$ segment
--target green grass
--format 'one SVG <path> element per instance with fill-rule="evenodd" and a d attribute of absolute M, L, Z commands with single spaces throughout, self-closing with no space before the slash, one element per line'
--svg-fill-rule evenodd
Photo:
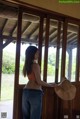
<path fill-rule="evenodd" d="M 13 75 L 7 74 L 3 74 L 2 76 L 1 89 L 1 100 L 9 100 L 13 99 L 14 89 L 14 75 L 12 74 Z"/>
<path fill-rule="evenodd" d="M 14 95 L 14 74 L 2 74 L 2 78 L 1 87 L 1 100 L 12 100 Z M 20 79 L 19 84 L 26 84 L 27 83 L 27 79 L 25 78 L 24 80 L 24 78 L 21 74 L 19 77 Z"/>

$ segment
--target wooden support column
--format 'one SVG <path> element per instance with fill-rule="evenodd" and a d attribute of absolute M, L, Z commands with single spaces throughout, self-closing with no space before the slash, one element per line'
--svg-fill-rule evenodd
<path fill-rule="evenodd" d="M 1 85 L 2 73 L 2 57 L 3 51 L 2 47 L 3 45 L 3 41 L 1 33 L 0 34 L 0 101 L 1 99 Z"/>
<path fill-rule="evenodd" d="M 61 68 L 61 80 L 63 76 L 64 78 L 65 76 L 65 67 L 66 55 L 66 49 L 67 37 L 67 24 L 68 26 L 67 21 L 65 18 L 65 21 L 63 23 L 63 34 L 62 47 L 62 55 Z"/>
<path fill-rule="evenodd" d="M 66 54 L 66 50 L 67 36 L 67 28 L 68 22 L 67 24 L 67 19 L 65 19 L 63 23 L 63 34 L 62 47 L 62 53 L 61 66 L 61 79 L 62 81 L 62 77 L 65 77 L 65 68 Z M 59 115 L 60 119 L 62 119 L 64 115 L 63 102 L 61 99 L 59 104 L 61 104 L 59 106 L 60 110 Z"/>
<path fill-rule="evenodd" d="M 61 22 L 58 23 L 58 27 L 57 40 L 57 44 L 56 57 L 56 61 L 55 74 L 55 82 L 58 83 L 58 77 L 59 73 L 58 75 L 59 71 L 59 56 L 60 44 L 60 40 L 61 28 Z"/>
<path fill-rule="evenodd" d="M 48 16 L 47 15 L 46 22 L 46 29 L 45 42 L 45 46 L 44 59 L 44 66 L 43 79 L 46 83 L 47 80 L 47 68 L 48 56 L 48 51 L 49 39 L 49 30 L 50 20 Z"/>
<path fill-rule="evenodd" d="M 44 66 L 43 79 L 46 83 L 47 81 L 47 66 L 48 56 L 48 52 L 49 38 L 49 30 L 50 20 L 48 16 L 47 15 L 46 22 L 46 29 L 45 42 L 45 46 L 44 59 Z M 46 115 L 47 109 L 47 105 L 46 107 L 47 103 L 47 98 L 46 100 L 47 96 L 47 91 L 46 93 L 47 89 L 46 88 L 45 93 L 44 106 L 43 114 L 42 115 L 42 119 L 47 119 L 47 113 Z"/>
<path fill-rule="evenodd" d="M 58 83 L 58 79 L 59 71 L 59 57 L 60 53 L 59 55 L 60 51 L 59 53 L 60 49 L 60 41 L 61 27 L 61 22 L 58 22 L 58 27 L 57 40 L 57 44 L 56 57 L 56 61 L 55 74 L 55 82 Z M 60 115 L 60 104 L 58 103 L 62 103 L 61 102 L 57 96 L 56 94 L 54 97 L 55 104 L 54 102 L 55 114 L 55 119 L 58 119 Z"/>
<path fill-rule="evenodd" d="M 77 54 L 76 67 L 76 82 L 79 82 L 80 80 L 80 26 L 79 24 L 78 37 L 77 50 Z"/>
<path fill-rule="evenodd" d="M 19 72 L 20 58 L 20 51 L 21 37 L 21 33 L 22 19 L 22 13 L 21 9 L 19 9 L 18 18 L 18 24 L 17 33 L 17 37 L 16 50 L 16 57 L 15 70 L 15 77 L 14 90 L 14 104 L 13 115 L 13 119 L 18 119 L 18 90 L 19 76 Z"/>
<path fill-rule="evenodd" d="M 42 52 L 42 47 L 43 35 L 43 24 L 44 18 L 42 17 L 40 17 L 40 21 L 39 32 L 39 61 L 38 61 L 41 68 L 41 64 Z"/>
<path fill-rule="evenodd" d="M 71 76 L 72 66 L 72 48 L 68 48 L 70 49 L 67 49 L 68 55 L 69 53 L 69 57 L 68 68 L 68 79 L 71 80 Z"/>

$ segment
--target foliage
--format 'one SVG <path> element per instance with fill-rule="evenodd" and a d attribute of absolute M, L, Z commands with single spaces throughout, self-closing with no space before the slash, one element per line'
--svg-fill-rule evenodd
<path fill-rule="evenodd" d="M 5 51 L 3 54 L 3 58 L 2 69 L 2 73 L 9 74 L 13 74 L 15 71 L 15 57 L 13 53 L 10 53 Z M 20 64 L 20 73 L 22 71 L 23 67 L 23 61 L 21 59 Z"/>
<path fill-rule="evenodd" d="M 3 61 L 2 68 L 2 72 L 6 74 L 13 74 L 15 70 L 15 55 L 12 53 L 5 51 L 3 54 Z M 55 62 L 56 64 L 55 60 L 56 62 L 56 57 L 55 53 L 50 53 L 52 54 L 48 54 L 48 61 L 47 72 L 48 70 L 47 74 L 50 75 L 55 75 Z M 25 60 L 23 56 L 21 56 L 20 59 L 20 72 L 22 72 L 24 63 L 24 59 Z M 75 70 L 76 64 L 75 66 L 76 62 L 75 64 L 76 59 L 74 57 L 72 64 L 72 74 L 76 73 L 75 72 Z M 69 58 L 67 54 L 66 61 L 66 74 L 68 71 L 68 62 Z M 44 61 L 42 57 L 42 62 L 41 71 L 43 74 L 44 67 L 43 69 L 44 65 Z M 61 66 L 61 59 L 60 57 L 59 68 L 60 70 L 61 68 L 60 69 Z"/>
<path fill-rule="evenodd" d="M 2 71 L 4 73 L 9 74 L 14 72 L 15 62 L 15 60 L 13 54 L 12 54 L 8 52 L 4 52 L 3 54 L 3 58 Z"/>
<path fill-rule="evenodd" d="M 51 75 L 55 75 L 55 66 L 54 66 L 50 64 L 48 64 L 48 73 L 46 74 Z"/>
<path fill-rule="evenodd" d="M 56 58 L 55 54 L 51 53 L 53 54 L 49 54 L 48 57 L 48 64 L 55 66 L 55 60 Z"/>

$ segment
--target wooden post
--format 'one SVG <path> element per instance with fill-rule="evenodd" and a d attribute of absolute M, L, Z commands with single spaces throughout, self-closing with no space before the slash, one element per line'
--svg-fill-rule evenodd
<path fill-rule="evenodd" d="M 65 21 L 63 23 L 63 34 L 62 47 L 62 55 L 61 68 L 61 80 L 63 76 L 64 78 L 65 76 L 65 67 L 66 55 L 66 48 L 67 36 L 67 24 L 68 26 L 67 21 L 65 18 Z"/>
<path fill-rule="evenodd" d="M 60 44 L 60 40 L 61 28 L 61 22 L 59 22 L 58 25 L 58 31 L 57 35 L 58 33 L 57 38 L 57 44 L 56 57 L 56 61 L 55 74 L 55 82 L 58 83 L 58 79 L 59 67 L 59 56 Z"/>
<path fill-rule="evenodd" d="M 43 79 L 46 83 L 47 81 L 47 67 L 48 55 L 48 51 L 49 37 L 49 28 L 50 20 L 48 16 L 47 15 L 46 24 L 46 30 L 45 43 L 45 47 L 44 60 L 44 66 Z M 44 107 L 45 105 L 44 110 L 44 115 L 42 115 L 42 119 L 46 119 L 47 118 L 46 115 L 47 115 L 46 112 L 47 106 L 46 108 L 47 102 L 47 98 L 46 100 L 47 96 L 46 92 L 45 91 L 46 96 L 45 94 L 45 100 L 44 104 L 45 102 Z M 44 90 L 47 91 L 47 90 L 48 89 Z"/>
<path fill-rule="evenodd" d="M 69 56 L 68 69 L 68 79 L 71 80 L 71 76 L 72 66 L 72 48 L 68 48 L 70 49 L 67 49 Z"/>
<path fill-rule="evenodd" d="M 48 16 L 47 15 L 46 24 L 46 29 L 45 42 L 45 47 L 44 60 L 44 67 L 43 80 L 46 81 L 47 81 L 47 68 L 48 56 L 48 51 L 49 39 L 49 30 L 50 20 Z"/>
<path fill-rule="evenodd" d="M 17 33 L 17 37 L 16 50 L 16 56 L 15 69 L 15 76 L 14 89 L 14 102 L 13 115 L 13 119 L 18 119 L 18 90 L 19 76 L 19 71 L 20 57 L 20 51 L 21 37 L 21 33 L 22 19 L 22 13 L 21 9 L 19 9 L 18 20 L 18 24 Z"/>
<path fill-rule="evenodd" d="M 41 15 L 40 20 L 39 33 L 39 61 L 38 61 L 41 68 L 41 64 L 42 52 L 42 47 L 43 35 L 43 23 L 44 19 Z"/>
<path fill-rule="evenodd" d="M 62 53 L 61 66 L 61 81 L 63 76 L 64 78 L 65 76 L 65 66 L 66 54 L 66 50 L 67 36 L 67 28 L 68 22 L 67 24 L 67 19 L 65 19 L 63 23 L 63 34 L 62 47 Z M 64 112 L 63 107 L 63 101 L 61 99 L 59 105 L 60 103 L 59 107 L 60 105 L 60 112 L 59 113 L 60 119 L 64 118 L 63 117 Z"/>
<path fill-rule="evenodd" d="M 56 61 L 55 74 L 55 82 L 58 83 L 58 79 L 59 69 L 59 55 L 60 45 L 60 41 L 61 27 L 61 22 L 58 22 L 58 27 L 57 40 L 57 44 L 56 57 Z M 54 102 L 55 112 L 55 119 L 58 119 L 60 115 L 59 114 L 60 110 L 59 106 L 60 107 L 59 101 L 60 102 L 58 97 L 57 96 L 56 94 L 54 97 L 55 104 Z"/>

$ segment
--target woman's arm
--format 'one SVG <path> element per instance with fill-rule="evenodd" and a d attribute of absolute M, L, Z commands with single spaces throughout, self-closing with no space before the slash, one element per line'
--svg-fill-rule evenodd
<path fill-rule="evenodd" d="M 54 87 L 58 85 L 54 83 L 52 84 L 47 83 L 41 80 L 40 69 L 39 65 L 35 63 L 34 62 L 33 67 L 32 69 L 35 75 L 37 84 L 43 86 L 50 87 Z"/>

